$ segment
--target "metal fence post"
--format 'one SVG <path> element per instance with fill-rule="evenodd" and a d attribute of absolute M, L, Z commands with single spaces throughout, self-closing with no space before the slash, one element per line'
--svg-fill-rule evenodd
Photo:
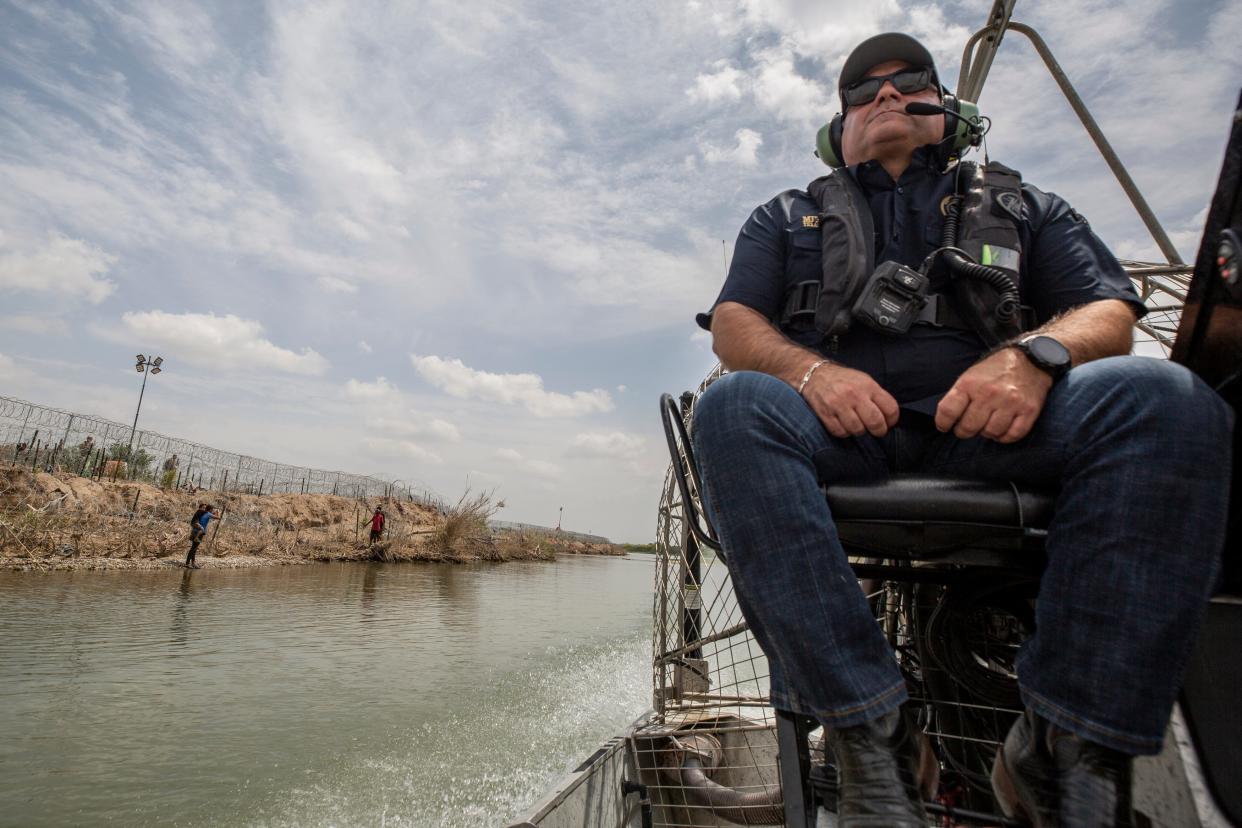
<path fill-rule="evenodd" d="M 18 448 L 22 443 L 22 437 L 24 434 L 24 430 L 28 423 L 34 407 L 28 405 L 26 409 L 26 415 L 21 428 L 19 431 L 17 440 L 15 444 L 14 458 L 13 462 L 16 464 L 18 461 L 19 452 Z"/>

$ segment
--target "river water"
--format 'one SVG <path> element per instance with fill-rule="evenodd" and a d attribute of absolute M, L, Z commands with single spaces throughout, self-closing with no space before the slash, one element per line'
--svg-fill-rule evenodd
<path fill-rule="evenodd" d="M 366 565 L 338 564 L 257 569 L 102 573 L 0 574 L 0 825 L 422 826 L 501 826 L 650 705 L 651 557 L 627 558 L 565 557 L 555 563 Z"/>

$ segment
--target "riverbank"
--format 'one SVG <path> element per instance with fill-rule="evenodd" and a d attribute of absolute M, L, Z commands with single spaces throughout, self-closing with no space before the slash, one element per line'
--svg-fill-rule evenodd
<path fill-rule="evenodd" d="M 51 474 L 12 466 L 0 468 L 0 569 L 27 571 L 98 570 L 147 570 L 181 566 L 189 546 L 190 518 L 200 502 L 211 502 L 224 519 L 213 523 L 195 558 L 203 569 L 293 565 L 335 561 L 417 561 L 448 562 L 550 560 L 561 554 L 625 555 L 624 550 L 612 544 L 588 543 L 550 533 L 489 529 L 480 511 L 456 507 L 444 511 L 409 500 L 374 498 L 363 500 L 324 494 L 284 494 L 256 495 L 164 489 L 143 482 L 97 481 L 65 473 Z M 384 540 L 378 544 L 367 544 L 369 518 L 375 506 L 382 506 L 387 516 Z"/>

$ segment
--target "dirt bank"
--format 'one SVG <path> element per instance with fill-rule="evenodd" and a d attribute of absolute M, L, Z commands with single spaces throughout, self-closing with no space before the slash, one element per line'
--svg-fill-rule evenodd
<path fill-rule="evenodd" d="M 189 545 L 190 518 L 200 502 L 211 502 L 224 519 L 214 522 L 195 559 L 203 568 L 265 566 L 334 561 L 468 561 L 552 560 L 559 554 L 625 554 L 621 548 L 610 544 L 591 544 L 543 533 L 489 530 L 483 522 L 406 500 L 374 498 L 365 501 L 324 494 L 245 495 L 167 490 L 144 483 L 96 481 L 68 474 L 33 473 L 20 467 L 0 467 L 0 569 L 40 571 L 87 569 L 155 569 L 181 565 Z M 376 505 L 383 505 L 387 518 L 384 542 L 369 546 L 367 521 Z"/>

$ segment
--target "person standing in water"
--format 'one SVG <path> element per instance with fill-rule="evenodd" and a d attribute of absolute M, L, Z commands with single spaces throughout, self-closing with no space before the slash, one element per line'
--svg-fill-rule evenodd
<path fill-rule="evenodd" d="M 210 504 L 201 504 L 192 519 L 191 544 L 185 563 L 185 568 L 201 568 L 194 562 L 198 546 L 207 533 L 207 528 L 212 518 L 220 518 L 214 511 L 214 507 Z"/>

